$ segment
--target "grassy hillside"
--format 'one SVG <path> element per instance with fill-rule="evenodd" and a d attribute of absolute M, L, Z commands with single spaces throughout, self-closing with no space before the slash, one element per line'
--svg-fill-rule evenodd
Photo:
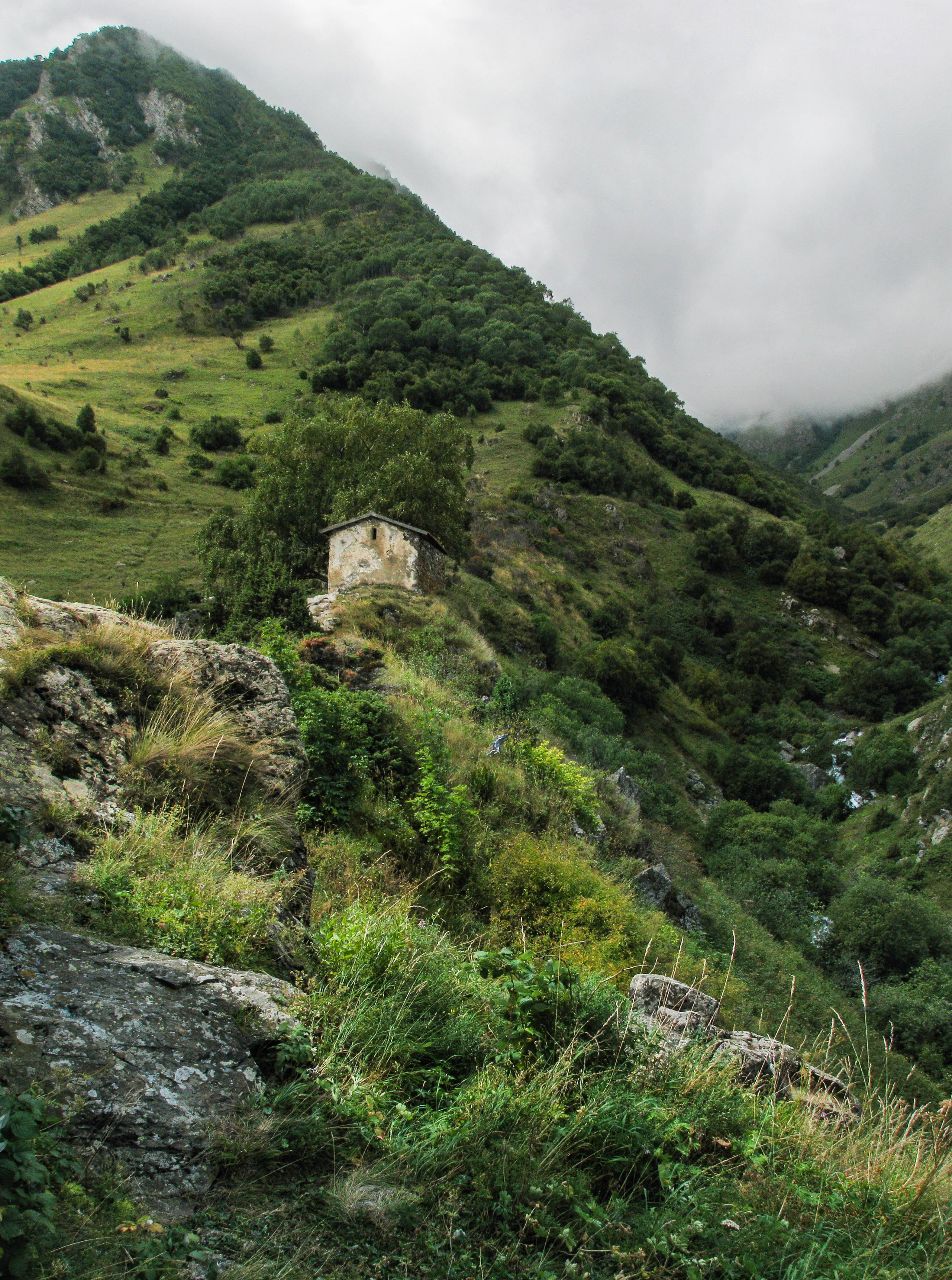
<path fill-rule="evenodd" d="M 261 425 L 269 412 L 284 412 L 298 404 L 304 392 L 298 371 L 327 320 L 321 312 L 279 320 L 265 327 L 275 344 L 262 369 L 251 374 L 245 365 L 245 352 L 224 336 L 185 334 L 178 322 L 184 309 L 195 304 L 201 257 L 185 254 L 179 268 L 142 274 L 135 259 L 33 293 L 28 302 L 36 321 L 26 333 L 13 326 L 13 307 L 7 306 L 0 331 L 0 375 L 7 386 L 55 420 L 71 424 L 84 404 L 91 403 L 110 450 L 106 474 L 78 475 L 71 459 L 27 446 L 28 455 L 50 471 L 54 484 L 41 497 L 10 492 L 0 523 L 0 562 L 5 573 L 53 596 L 108 599 L 171 570 L 195 579 L 194 535 L 202 521 L 232 495 L 189 466 L 189 428 L 214 415 L 237 416 L 246 427 Z M 156 453 L 156 441 L 163 424 L 172 433 L 167 454 Z M 19 443 L 7 427 L 0 426 L 0 452 Z M 93 286 L 96 294 L 81 302 L 75 290 Z M 63 549 L 81 544 L 85 553 L 75 558 Z M 130 342 L 120 339 L 116 328 L 129 328 Z"/>
<path fill-rule="evenodd" d="M 704 933 L 686 936 L 632 895 L 631 878 L 659 839 L 670 858 L 677 835 L 637 806 L 624 803 L 606 780 L 540 738 L 559 699 L 524 704 L 517 722 L 496 677 L 497 653 L 468 620 L 479 612 L 479 581 L 461 577 L 443 600 L 376 588 L 348 597 L 335 635 L 295 643 L 279 623 L 265 625 L 258 640 L 287 677 L 309 758 L 301 822 L 313 880 L 303 905 L 300 882 L 275 873 L 295 829 L 287 811 L 270 823 L 248 814 L 269 755 L 183 682 L 162 693 L 165 714 L 157 730 L 148 634 L 92 625 L 69 644 L 29 627 L 6 659 L 0 707 L 11 705 L 47 667 L 77 664 L 132 715 L 145 713 L 120 797 L 139 806 L 135 821 L 106 831 L 74 814 L 67 835 L 88 850 L 72 882 L 55 895 L 26 893 L 10 870 L 9 825 L 0 829 L 0 933 L 33 919 L 178 956 L 295 976 L 294 1028 L 279 1040 L 263 1089 L 212 1136 L 220 1176 L 188 1224 L 163 1223 L 137 1202 L 117 1171 L 78 1166 L 45 1099 L 1 1097 L 16 1126 L 4 1160 L 29 1173 L 30 1231 L 14 1216 L 3 1242 L 40 1277 L 213 1277 L 228 1266 L 242 1280 L 399 1275 L 456 1280 L 584 1274 L 595 1280 L 640 1274 L 691 1280 L 702 1256 L 711 1275 L 747 1280 L 788 1280 L 792 1275 L 939 1279 L 947 1268 L 947 1128 L 941 1110 L 910 1107 L 870 1087 L 868 1068 L 882 1078 L 882 1049 L 868 1063 L 863 1021 L 835 988 L 695 869 L 692 885 L 704 914 Z M 728 1063 L 701 1047 L 668 1053 L 618 1002 L 630 973 L 673 972 L 723 998 L 723 1021 L 790 1035 L 842 1008 L 809 1049 L 814 1062 L 847 1071 L 866 1108 L 859 1121 L 825 1121 L 807 1090 L 785 1100 L 738 1085 Z M 698 719 L 666 695 L 664 717 L 696 730 Z M 673 751 L 655 773 L 663 787 L 679 767 Z M 381 689 L 362 690 L 358 673 L 377 668 Z M 236 763 L 247 769 L 241 801 L 233 784 Z M 489 748 L 504 723 L 510 737 L 495 756 Z M 201 734 L 212 733 L 222 749 L 201 753 Z M 902 1080 L 908 1065 L 895 1053 L 891 1065 Z M 502 659 L 512 681 L 520 666 Z"/>

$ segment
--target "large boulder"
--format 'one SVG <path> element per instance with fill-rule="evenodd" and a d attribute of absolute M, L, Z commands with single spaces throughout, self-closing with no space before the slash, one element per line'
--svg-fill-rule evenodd
<path fill-rule="evenodd" d="M 720 1002 L 695 988 L 670 977 L 656 974 L 638 974 L 632 978 L 629 989 L 632 1010 L 640 1020 L 673 1033 L 678 1043 L 686 1035 L 705 1034 L 716 1020 Z"/>
<path fill-rule="evenodd" d="M 805 761 L 798 761 L 793 763 L 791 767 L 798 771 L 811 791 L 816 792 L 830 784 L 831 780 L 829 776 L 823 769 L 816 765 Z"/>
<path fill-rule="evenodd" d="M 250 742 L 267 745 L 267 752 L 257 770 L 258 777 L 276 797 L 294 796 L 300 788 L 306 766 L 306 759 L 285 682 L 274 662 L 260 652 L 242 645 L 172 637 L 156 641 L 150 648 L 150 657 L 174 675 L 184 675 L 231 715 Z"/>
<path fill-rule="evenodd" d="M 166 956 L 160 952 L 107 944 L 49 926 L 26 926 L 6 939 L 0 952 L 0 1081 L 17 1091 L 32 1085 L 62 1101 L 72 1134 L 98 1156 L 118 1160 L 151 1208 L 173 1217 L 191 1210 L 211 1183 L 215 1170 L 210 1145 L 215 1132 L 261 1085 L 282 1031 L 296 1025 L 288 1009 L 295 988 L 269 975 L 232 970 Z"/>

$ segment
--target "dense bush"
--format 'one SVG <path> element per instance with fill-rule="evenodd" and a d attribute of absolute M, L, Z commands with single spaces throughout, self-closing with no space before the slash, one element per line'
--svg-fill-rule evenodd
<path fill-rule="evenodd" d="M 904 728 L 874 729 L 862 736 L 852 750 L 846 770 L 848 780 L 859 790 L 865 792 L 876 790 L 893 792 L 902 790 L 915 779 L 917 767 L 916 757 L 909 740 L 910 736 Z"/>
<path fill-rule="evenodd" d="M 38 1257 L 55 1233 L 56 1183 L 49 1166 L 51 1156 L 57 1155 L 61 1173 L 72 1172 L 74 1167 L 62 1152 L 56 1151 L 56 1137 L 48 1108 L 34 1093 L 23 1093 L 17 1096 L 0 1087 L 0 1185 L 3 1189 L 0 1205 L 0 1271 L 14 1280 L 34 1275 Z"/>
<path fill-rule="evenodd" d="M 81 448 L 76 455 L 73 466 L 81 474 L 88 474 L 105 471 L 105 459 L 104 454 L 92 446 L 88 445 Z"/>
<path fill-rule="evenodd" d="M 866 876 L 859 879 L 831 903 L 829 910 L 833 929 L 825 948 L 832 962 L 847 967 L 861 962 L 872 979 L 905 975 L 928 959 L 942 959 L 952 955 L 952 931 L 941 910 L 921 895 L 915 894 L 887 880 Z"/>
<path fill-rule="evenodd" d="M 768 812 L 758 812 L 742 801 L 731 801 L 718 806 L 712 813 L 703 836 L 704 865 L 726 885 L 746 909 L 777 936 L 807 946 L 811 941 L 811 916 L 838 887 L 835 831 L 830 825 L 789 802 L 776 802 Z"/>
<path fill-rule="evenodd" d="M 619 640 L 605 640 L 595 645 L 587 656 L 585 668 L 603 691 L 616 702 L 630 720 L 641 710 L 655 706 L 660 698 L 662 682 L 656 663 L 649 651 L 639 650 Z"/>
<path fill-rule="evenodd" d="M 26 491 L 48 489 L 51 483 L 49 476 L 43 467 L 31 460 L 19 448 L 12 448 L 0 460 L 0 481 L 14 488 Z"/>
<path fill-rule="evenodd" d="M 256 463 L 254 458 L 246 455 L 225 458 L 216 465 L 212 473 L 211 479 L 215 483 L 232 490 L 243 490 L 253 487 L 255 480 Z"/>
<path fill-rule="evenodd" d="M 259 641 L 264 652 L 274 659 L 288 684 L 308 762 L 308 775 L 300 817 L 308 824 L 337 824 L 345 822 L 369 785 L 400 787 L 416 774 L 416 763 L 385 700 L 377 694 L 355 692 L 339 686 L 325 687 L 318 681 L 315 668 L 303 664 L 281 623 L 271 620 L 261 627 Z"/>
<path fill-rule="evenodd" d="M 244 443 L 240 428 L 240 424 L 237 418 L 214 415 L 203 423 L 197 424 L 190 428 L 189 437 L 192 443 L 207 451 L 216 451 L 240 448 Z"/>
<path fill-rule="evenodd" d="M 902 980 L 893 979 L 877 986 L 870 995 L 872 1009 L 881 1026 L 889 1031 L 897 1047 L 902 1051 L 914 1056 L 939 1079 L 947 1078 L 952 1065 L 952 962 L 948 959 L 939 960 L 925 959 Z"/>
<path fill-rule="evenodd" d="M 117 598 L 116 608 L 121 612 L 149 618 L 172 618 L 176 614 L 194 607 L 200 600 L 198 592 L 187 584 L 180 573 L 170 572 L 158 576 L 151 586 Z"/>
<path fill-rule="evenodd" d="M 12 408 L 7 411 L 4 418 L 5 426 L 34 448 L 47 448 L 60 453 L 79 448 L 89 442 L 82 432 L 46 417 L 27 401 L 16 399 Z"/>

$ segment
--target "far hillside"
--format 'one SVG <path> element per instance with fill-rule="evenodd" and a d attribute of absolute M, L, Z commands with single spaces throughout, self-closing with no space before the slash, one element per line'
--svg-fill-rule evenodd
<path fill-rule="evenodd" d="M 819 490 L 862 515 L 902 528 L 922 550 L 946 559 L 952 554 L 952 374 L 940 381 L 870 409 L 826 422 L 800 421 L 781 430 L 753 428 L 736 436 L 737 442 L 751 454 L 793 474 L 809 479 Z"/>

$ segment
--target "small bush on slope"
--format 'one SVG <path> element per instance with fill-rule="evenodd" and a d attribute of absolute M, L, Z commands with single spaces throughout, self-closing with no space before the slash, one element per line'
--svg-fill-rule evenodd
<path fill-rule="evenodd" d="M 102 896 L 102 911 L 107 927 L 130 940 L 187 958 L 240 967 L 253 967 L 267 962 L 277 918 L 294 882 L 286 878 L 258 876 L 234 870 L 231 851 L 216 840 L 214 831 L 199 827 L 183 828 L 183 814 L 175 810 L 160 810 L 150 813 L 139 812 L 130 827 L 105 835 L 80 873 L 82 881 Z"/>

